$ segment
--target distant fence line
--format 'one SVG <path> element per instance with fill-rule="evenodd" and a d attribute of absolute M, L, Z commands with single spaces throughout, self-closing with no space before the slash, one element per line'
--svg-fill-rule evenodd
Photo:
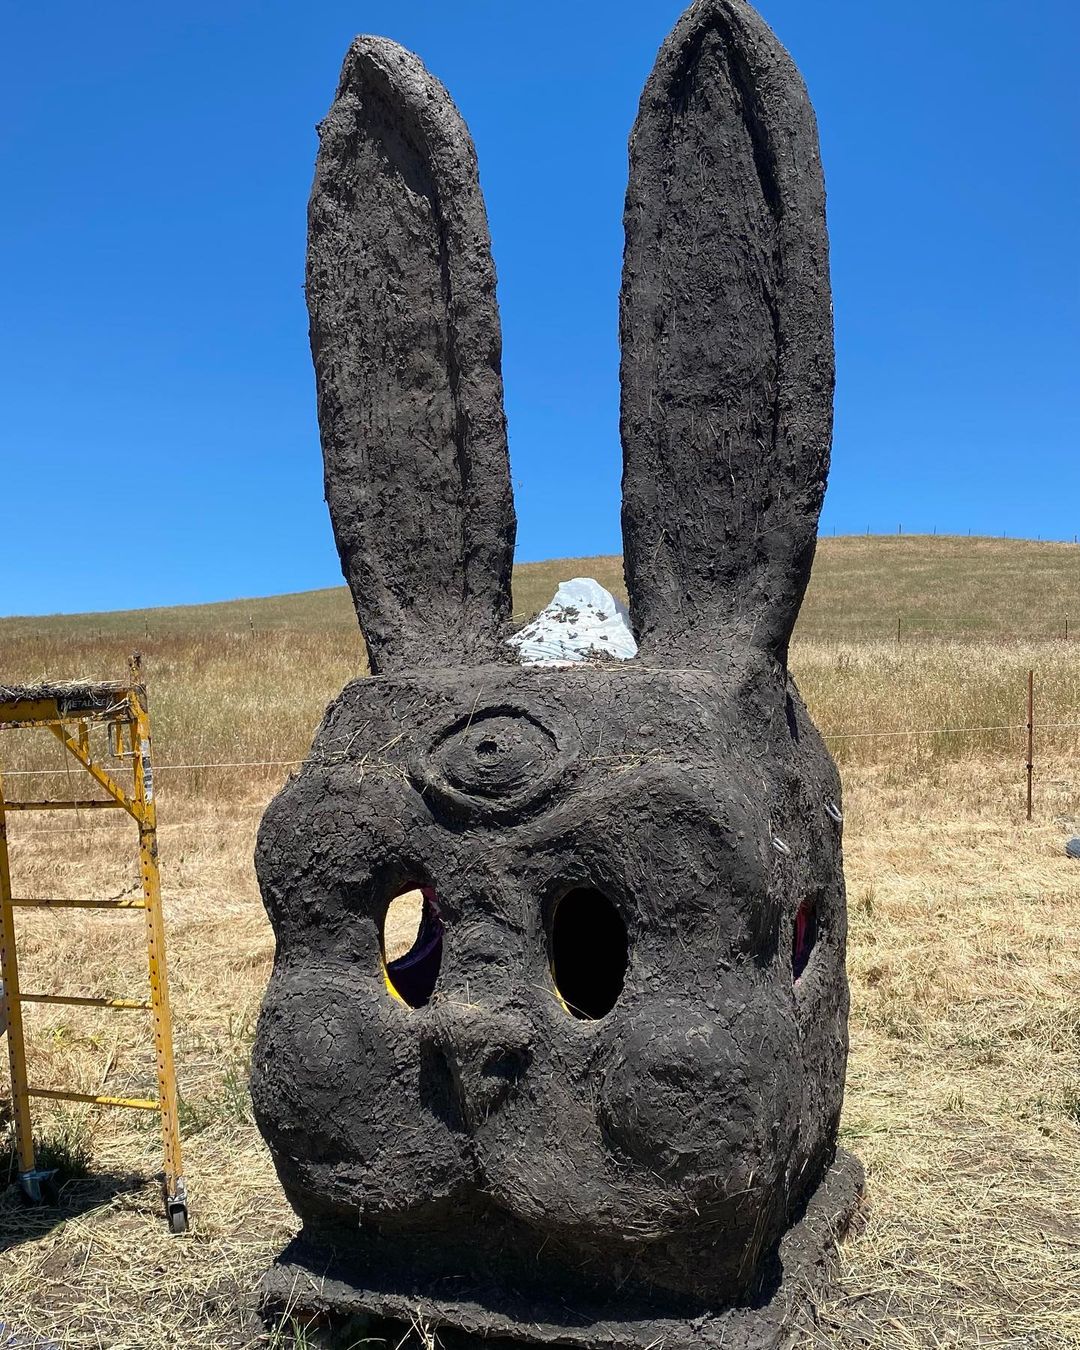
<path fill-rule="evenodd" d="M 862 642 L 879 642 L 899 646 L 909 643 L 931 642 L 975 644 L 991 640 L 996 643 L 1019 645 L 1030 642 L 1080 641 L 1080 631 L 1072 618 L 1065 618 L 1036 632 L 1006 632 L 947 626 L 935 627 L 908 627 L 899 615 L 894 622 L 883 618 L 881 627 L 874 627 L 869 620 L 855 631 L 840 636 L 796 629 L 792 647 L 797 649 L 799 642 L 821 643 L 842 647 Z"/>
<path fill-rule="evenodd" d="M 824 740 L 881 739 L 954 735 L 973 735 L 1006 732 L 1023 732 L 1028 729 L 1026 723 L 996 725 L 849 731 L 820 731 Z M 261 760 L 198 763 L 154 764 L 154 773 L 255 768 L 293 768 L 302 766 L 306 761 Z M 66 776 L 70 773 L 65 769 L 27 769 L 0 771 L 1 778 Z M 1040 723 L 1036 729 L 1040 732 L 1057 731 L 1080 732 L 1080 723 Z"/>
<path fill-rule="evenodd" d="M 874 739 L 896 739 L 1026 733 L 1026 751 L 1024 763 L 1026 781 L 1027 819 L 1031 821 L 1033 813 L 1033 790 L 1036 732 L 1080 732 L 1080 722 L 1046 722 L 1035 725 L 1035 671 L 1029 669 L 1026 679 L 1027 718 L 1023 723 L 989 725 L 825 731 L 821 733 L 825 740 L 839 742 Z M 154 764 L 154 773 L 217 771 L 251 769 L 293 769 L 301 766 L 305 760 L 256 760 L 252 761 L 220 761 L 201 763 Z M 29 778 L 70 776 L 71 769 L 67 767 L 56 769 L 18 769 L 5 772 L 0 768 L 0 778 Z M 60 834 L 81 832 L 94 827 L 82 825 L 58 830 L 29 830 L 26 834 Z"/>
<path fill-rule="evenodd" d="M 155 775 L 164 771 L 198 771 L 210 769 L 221 769 L 297 767 L 303 764 L 304 760 L 294 761 L 241 761 L 229 762 L 177 764 L 154 764 L 153 769 Z M 0 771 L 0 778 L 26 777 L 67 776 L 70 770 L 65 769 L 30 769 L 6 771 Z"/>
<path fill-rule="evenodd" d="M 861 621 L 856 631 L 839 636 L 829 633 L 817 633 L 796 628 L 794 641 L 824 642 L 839 646 L 860 641 L 879 641 L 900 644 L 911 641 L 935 641 L 974 643 L 989 640 L 1006 643 L 1040 642 L 1051 640 L 1080 641 L 1080 633 L 1074 616 L 1063 616 L 1047 622 L 1038 632 L 1003 632 L 988 625 L 985 629 L 949 625 L 915 625 L 900 615 L 881 614 Z M 254 637 L 275 637 L 283 632 L 302 634 L 347 632 L 363 637 L 353 625 L 320 629 L 290 624 L 256 623 L 252 615 L 245 624 L 239 621 L 232 627 L 204 631 L 196 630 L 179 631 L 168 626 L 157 629 L 145 624 L 141 637 L 145 641 L 180 639 L 203 640 L 209 636 L 224 640 L 247 640 Z M 97 641 L 127 640 L 133 634 L 99 628 L 82 634 Z M 52 629 L 28 629 L 16 635 L 20 640 L 39 641 L 56 637 Z M 513 612 L 512 623 L 525 625 L 532 622 L 542 610 L 531 609 Z M 815 608 L 810 604 L 805 611 L 812 621 Z M 0 625 L 17 621 L 0 618 Z M 616 598 L 625 603 L 621 593 Z"/>

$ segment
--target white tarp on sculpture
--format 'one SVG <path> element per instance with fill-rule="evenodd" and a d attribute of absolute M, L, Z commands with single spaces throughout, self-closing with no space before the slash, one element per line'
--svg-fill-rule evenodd
<path fill-rule="evenodd" d="M 538 616 L 507 641 L 517 649 L 522 665 L 570 664 L 599 659 L 633 659 L 637 653 L 637 645 L 630 627 L 627 608 L 593 578 L 576 578 L 560 584 L 554 598 Z"/>

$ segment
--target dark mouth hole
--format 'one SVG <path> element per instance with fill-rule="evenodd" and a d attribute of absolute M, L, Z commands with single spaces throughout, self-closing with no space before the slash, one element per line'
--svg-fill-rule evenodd
<path fill-rule="evenodd" d="M 550 941 L 550 966 L 555 987 L 567 1009 L 579 1020 L 594 1020 L 604 1017 L 612 1010 L 622 991 L 629 958 L 629 943 L 626 925 L 617 908 L 604 894 L 594 888 L 577 888 L 559 900 L 552 917 Z"/>
<path fill-rule="evenodd" d="M 387 985 L 400 1000 L 412 1008 L 421 1008 L 429 1002 L 435 987 L 441 966 L 444 928 L 440 900 L 432 887 L 416 885 L 392 898 L 384 915 L 381 938 L 384 969 Z"/>
<path fill-rule="evenodd" d="M 798 980 L 807 967 L 818 936 L 818 924 L 816 904 L 813 900 L 806 899 L 801 904 L 796 914 L 793 931 L 792 960 L 793 980 Z"/>

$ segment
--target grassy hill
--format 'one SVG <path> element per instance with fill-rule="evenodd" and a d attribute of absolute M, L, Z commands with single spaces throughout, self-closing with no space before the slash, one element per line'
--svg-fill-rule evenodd
<path fill-rule="evenodd" d="M 1080 871 L 1062 845 L 1080 826 L 1080 645 L 1059 640 L 1068 614 L 1080 638 L 1080 547 L 997 540 L 893 537 L 823 539 L 792 659 L 798 685 L 842 770 L 853 1028 L 842 1139 L 863 1158 L 873 1185 L 869 1228 L 845 1250 L 844 1296 L 821 1308 L 822 1345 L 837 1350 L 970 1345 L 1080 1349 L 1080 1304 L 1075 1273 L 1080 1217 L 1076 1162 L 1080 1122 Z M 254 1126 L 247 1090 L 252 1031 L 275 951 L 251 868 L 256 829 L 267 800 L 307 751 L 328 701 L 365 668 L 360 632 L 345 589 L 121 613 L 0 620 L 0 680 L 121 676 L 133 647 L 142 650 L 150 692 L 184 1153 L 197 1227 L 192 1240 L 170 1238 L 160 1214 L 160 1136 L 127 1113 L 33 1104 L 36 1133 L 57 1147 L 93 1154 L 94 1178 L 64 1184 L 61 1210 L 29 1211 L 0 1199 L 0 1317 L 27 1333 L 17 1343 L 146 1350 L 240 1347 L 237 1307 L 296 1227 Z M 130 824 L 113 811 L 9 819 L 18 892 L 60 898 L 128 895 L 139 880 Z M 147 977 L 136 929 L 114 915 L 48 909 L 19 912 L 19 964 L 27 988 L 102 996 L 137 992 Z M 104 1026 L 97 1008 L 36 1006 L 26 1020 L 32 1082 L 143 1096 L 153 1089 L 153 1052 L 136 1028 Z M 58 741 L 45 733 L 0 731 L 0 770 L 12 801 L 88 792 Z M 516 608 L 522 619 L 548 601 L 559 579 L 587 573 L 619 591 L 621 560 L 610 557 L 528 564 L 515 570 Z M 1035 821 L 1025 822 L 1025 712 L 1028 670 L 1036 671 Z M 478 840 L 477 870 L 499 866 L 499 847 Z M 310 1337 L 272 1335 L 266 1346 L 311 1345 Z M 115 1185 L 134 1172 L 147 1179 L 139 1190 Z"/>
<path fill-rule="evenodd" d="M 1074 544 L 964 537 L 916 536 L 855 536 L 820 540 L 812 580 L 800 619 L 798 636 L 818 640 L 850 640 L 895 637 L 898 616 L 905 636 L 932 636 L 945 639 L 984 639 L 996 637 L 1056 638 L 1063 635 L 1066 618 L 1080 638 L 1080 547 Z"/>
<path fill-rule="evenodd" d="M 1080 639 L 1080 546 L 1060 543 L 943 536 L 871 536 L 822 538 L 797 636 L 817 641 L 895 638 L 898 618 L 904 636 L 983 639 L 997 637 L 1049 638 L 1063 635 L 1066 618 Z M 346 589 L 337 588 L 209 604 L 92 614 L 0 619 L 0 660 L 5 639 L 87 637 L 139 639 L 251 631 L 355 632 L 356 620 Z M 620 556 L 608 556 L 519 564 L 514 571 L 515 616 L 523 622 L 546 604 L 560 581 L 581 575 L 592 576 L 625 600 Z"/>

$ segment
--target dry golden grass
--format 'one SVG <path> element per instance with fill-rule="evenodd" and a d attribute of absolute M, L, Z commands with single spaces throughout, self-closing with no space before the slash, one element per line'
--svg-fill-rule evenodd
<path fill-rule="evenodd" d="M 843 1135 L 867 1166 L 870 1215 L 866 1232 L 844 1250 L 845 1297 L 823 1312 L 821 1344 L 888 1346 L 1067 1346 L 1080 1344 L 1080 934 L 1080 869 L 1062 853 L 1063 824 L 1074 826 L 1080 809 L 1075 760 L 1049 765 L 1037 824 L 1024 824 L 1011 771 L 987 761 L 941 766 L 916 779 L 892 766 L 860 767 L 847 773 L 846 862 L 851 923 L 852 1047 Z"/>
<path fill-rule="evenodd" d="M 803 638 L 895 639 L 898 617 L 906 640 L 926 636 L 942 639 L 1058 638 L 1068 619 L 1074 633 L 1080 632 L 1080 547 L 1074 544 L 983 538 L 908 535 L 824 538 L 819 541 L 813 574 L 798 629 Z M 345 587 L 213 604 L 94 614 L 0 619 L 0 649 L 23 639 L 120 638 L 124 650 L 170 637 L 275 631 L 341 633 L 347 644 L 355 644 L 355 615 Z M 520 564 L 514 568 L 514 616 L 523 622 L 548 602 L 558 582 L 579 575 L 592 576 L 625 601 L 621 557 L 605 556 Z"/>
<path fill-rule="evenodd" d="M 842 763 L 936 759 L 985 754 L 1022 756 L 1026 670 L 1037 669 L 1037 721 L 1071 728 L 1039 734 L 1045 753 L 1071 753 L 1080 748 L 1080 663 L 1077 642 L 1063 640 L 1064 619 L 1073 613 L 1072 632 L 1080 642 L 1080 547 L 1064 544 L 903 536 L 822 540 L 792 654 L 793 670 L 821 728 L 837 734 L 830 743 Z M 253 601 L 109 614 L 0 620 L 0 676 L 8 680 L 122 676 L 133 646 L 143 651 L 152 688 L 156 752 L 159 764 L 302 760 L 326 704 L 349 678 L 367 671 L 363 645 L 346 591 L 341 588 Z M 620 558 L 604 557 L 522 565 L 515 569 L 515 611 L 524 620 L 549 600 L 560 579 L 590 574 L 623 596 Z M 1013 731 L 899 739 L 893 746 L 864 732 L 1009 725 Z M 214 791 L 216 770 L 195 779 L 185 770 L 184 785 Z M 251 787 L 273 780 L 273 769 L 243 776 Z M 18 750 L 6 753 L 9 767 L 27 767 Z M 901 616 L 904 640 L 896 643 L 896 616 Z"/>
<path fill-rule="evenodd" d="M 1035 709 L 1039 757 L 1073 754 L 1080 750 L 1080 644 L 1060 640 L 972 641 L 925 641 L 903 645 L 892 640 L 797 640 L 790 659 L 800 690 L 840 765 L 903 762 L 916 769 L 936 763 L 986 755 L 1024 763 L 1027 671 L 1035 671 Z"/>
<path fill-rule="evenodd" d="M 1023 823 L 1022 737 L 1017 733 L 834 740 L 845 775 L 846 855 L 851 923 L 852 1048 L 843 1135 L 868 1166 L 866 1229 L 843 1250 L 843 1293 L 821 1310 L 813 1345 L 832 1347 L 1080 1347 L 1080 866 L 1063 855 L 1064 835 L 1080 832 L 1079 733 L 1063 729 L 1039 739 L 1035 824 Z M 42 1134 L 61 1144 L 90 1146 L 93 1176 L 66 1185 L 59 1210 L 25 1211 L 11 1194 L 0 1201 L 0 1323 L 71 1347 L 140 1350 L 294 1344 L 293 1337 L 263 1332 L 250 1315 L 253 1283 L 294 1227 L 251 1119 L 245 1083 L 252 1028 L 273 951 L 251 869 L 253 838 L 265 802 L 287 769 L 161 771 L 161 847 L 192 1232 L 178 1239 L 166 1233 L 154 1182 L 161 1149 L 152 1118 L 79 1108 L 34 1111 Z M 200 622 L 146 641 L 159 765 L 299 759 L 328 699 L 363 663 L 356 632 L 333 623 L 254 630 Z M 1044 721 L 1080 723 L 1080 661 L 1056 638 L 905 644 L 848 635 L 838 622 L 834 637 L 804 636 L 793 655 L 799 682 L 820 725 L 833 732 L 1022 723 L 1024 673 L 1035 666 Z M 142 988 L 144 955 L 137 916 L 60 913 L 19 916 L 26 986 L 118 994 Z M 112 817 L 18 817 L 11 826 L 17 890 L 31 894 L 116 895 L 136 882 L 129 827 Z M 88 1089 L 146 1090 L 153 1066 L 138 1015 L 36 1007 L 28 1010 L 33 1079 Z M 121 673 L 135 619 L 126 630 L 0 631 L 0 677 Z M 12 767 L 11 738 L 22 744 L 18 767 L 59 768 L 59 746 L 30 758 L 37 733 L 3 733 L 0 752 Z M 56 779 L 10 779 L 10 793 L 56 788 Z"/>

